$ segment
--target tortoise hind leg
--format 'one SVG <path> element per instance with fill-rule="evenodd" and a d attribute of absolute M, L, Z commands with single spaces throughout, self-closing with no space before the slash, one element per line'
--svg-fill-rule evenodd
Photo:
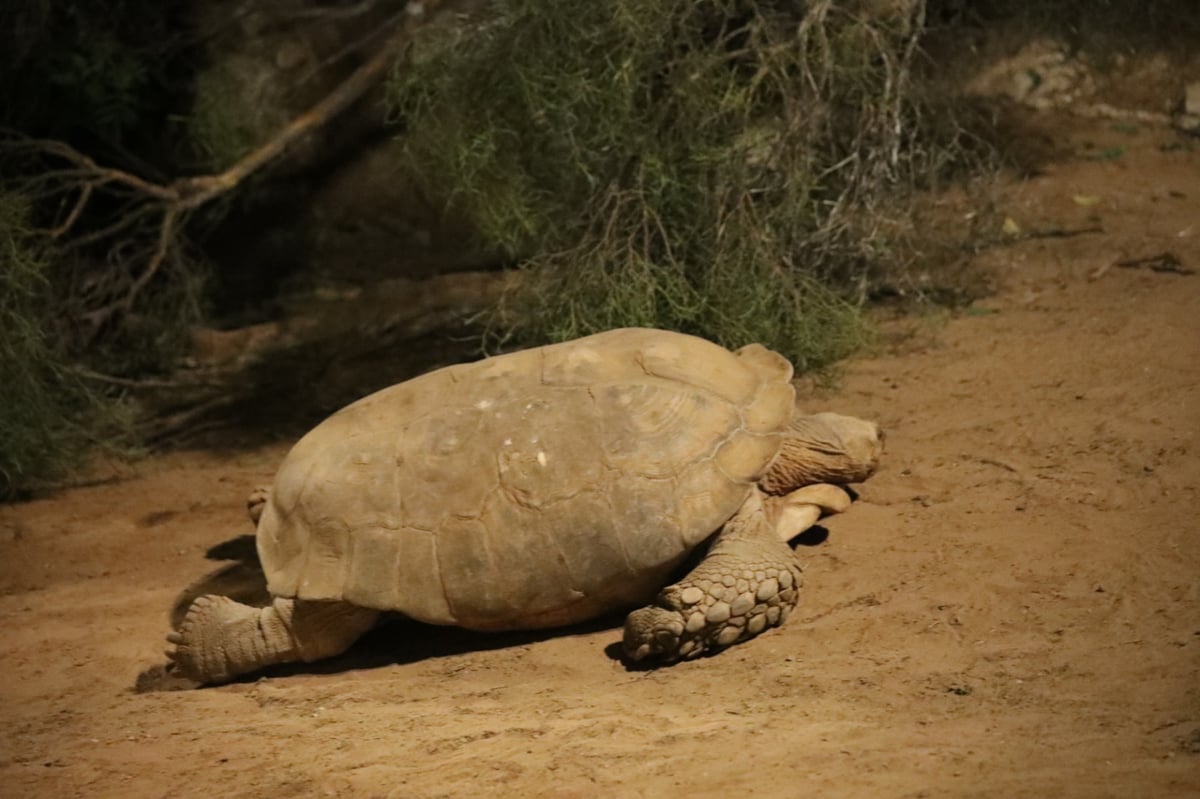
<path fill-rule="evenodd" d="M 797 603 L 801 572 L 797 558 L 765 516 L 761 494 L 756 490 L 716 537 L 704 559 L 678 583 L 661 590 L 653 605 L 632 612 L 625 621 L 624 653 L 633 660 L 654 660 L 670 662 L 721 649 L 749 638 L 784 621 Z"/>
<path fill-rule="evenodd" d="M 244 605 L 224 596 L 208 595 L 195 599 L 178 630 L 167 637 L 173 648 L 166 653 L 173 670 L 185 677 L 204 683 L 220 683 L 270 665 L 292 662 L 309 662 L 341 654 L 375 623 L 379 612 L 342 602 L 322 602 L 276 598 L 270 605 L 260 608 Z"/>
<path fill-rule="evenodd" d="M 260 486 L 255 488 L 247 498 L 247 512 L 253 524 L 257 528 L 270 497 L 271 489 L 267 486 Z"/>

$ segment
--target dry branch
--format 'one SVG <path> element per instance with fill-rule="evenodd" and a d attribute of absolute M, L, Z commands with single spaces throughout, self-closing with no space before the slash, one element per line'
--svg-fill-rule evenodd
<path fill-rule="evenodd" d="M 7 134 L 0 141 L 0 151 L 15 156 L 32 155 L 67 163 L 72 168 L 46 171 L 27 177 L 19 187 L 35 197 L 74 196 L 65 215 L 43 232 L 69 250 L 104 241 L 112 242 L 110 250 L 117 251 L 133 238 L 151 233 L 143 224 L 148 215 L 159 214 L 154 246 L 144 263 L 118 282 L 118 288 L 81 316 L 88 342 L 116 315 L 130 312 L 139 294 L 159 272 L 164 263 L 177 255 L 181 229 L 188 214 L 232 190 L 281 156 L 298 141 L 330 122 L 376 85 L 393 60 L 406 48 L 416 30 L 439 13 L 457 4 L 441 0 L 410 1 L 382 45 L 348 77 L 309 110 L 296 117 L 263 144 L 220 173 L 182 177 L 166 183 L 154 182 L 129 171 L 99 165 L 92 158 L 61 141 L 28 138 L 18 134 Z M 99 192 L 120 199 L 120 209 L 113 221 L 72 237 L 71 233 Z"/>

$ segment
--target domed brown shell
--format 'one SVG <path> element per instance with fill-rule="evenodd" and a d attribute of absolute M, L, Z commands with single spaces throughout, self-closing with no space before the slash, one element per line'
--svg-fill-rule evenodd
<path fill-rule="evenodd" d="M 757 344 L 734 353 L 699 338 L 658 330 L 624 329 L 446 368 L 372 394 L 336 413 L 301 439 L 282 463 L 258 529 L 258 547 L 273 595 L 317 600 L 335 599 L 377 609 L 398 611 L 421 621 L 480 629 L 534 628 L 569 623 L 652 598 L 681 559 L 733 515 L 776 454 L 792 409 L 791 364 Z"/>

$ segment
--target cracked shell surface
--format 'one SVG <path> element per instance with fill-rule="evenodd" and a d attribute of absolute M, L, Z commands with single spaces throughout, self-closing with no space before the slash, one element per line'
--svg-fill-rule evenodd
<path fill-rule="evenodd" d="M 651 599 L 680 560 L 734 514 L 773 457 L 792 410 L 791 367 L 783 358 L 755 344 L 734 353 L 699 338 L 657 330 L 625 329 L 440 370 L 367 396 L 330 417 L 295 444 L 278 472 L 257 533 L 259 550 L 272 594 L 307 599 L 334 599 L 402 613 L 421 621 L 483 629 L 538 628 L 570 623 Z"/>

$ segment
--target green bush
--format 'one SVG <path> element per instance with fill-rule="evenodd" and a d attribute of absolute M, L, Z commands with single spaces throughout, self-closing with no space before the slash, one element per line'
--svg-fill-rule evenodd
<path fill-rule="evenodd" d="M 673 0 L 617 0 L 607 3 L 512 0 L 469 27 L 446 27 L 424 39 L 388 83 L 393 110 L 404 125 L 413 176 L 472 220 L 489 245 L 524 265 L 526 277 L 489 322 L 495 335 L 527 341 L 559 340 L 621 325 L 650 325 L 698 333 L 730 346 L 759 340 L 789 355 L 800 369 L 823 366 L 851 352 L 867 336 L 858 308 L 867 274 L 880 262 L 896 257 L 899 244 L 874 217 L 922 178 L 936 158 L 920 144 L 920 116 L 907 84 L 922 3 L 912 16 L 882 16 L 850 4 L 817 3 L 799 17 L 792 3 Z"/>
<path fill-rule="evenodd" d="M 102 439 L 111 441 L 119 419 L 119 406 L 78 375 L 69 364 L 50 326 L 55 313 L 45 274 L 50 255 L 30 228 L 28 203 L 19 195 L 0 192 L 0 500 L 13 499 L 60 478 L 79 465 L 87 449 Z"/>

